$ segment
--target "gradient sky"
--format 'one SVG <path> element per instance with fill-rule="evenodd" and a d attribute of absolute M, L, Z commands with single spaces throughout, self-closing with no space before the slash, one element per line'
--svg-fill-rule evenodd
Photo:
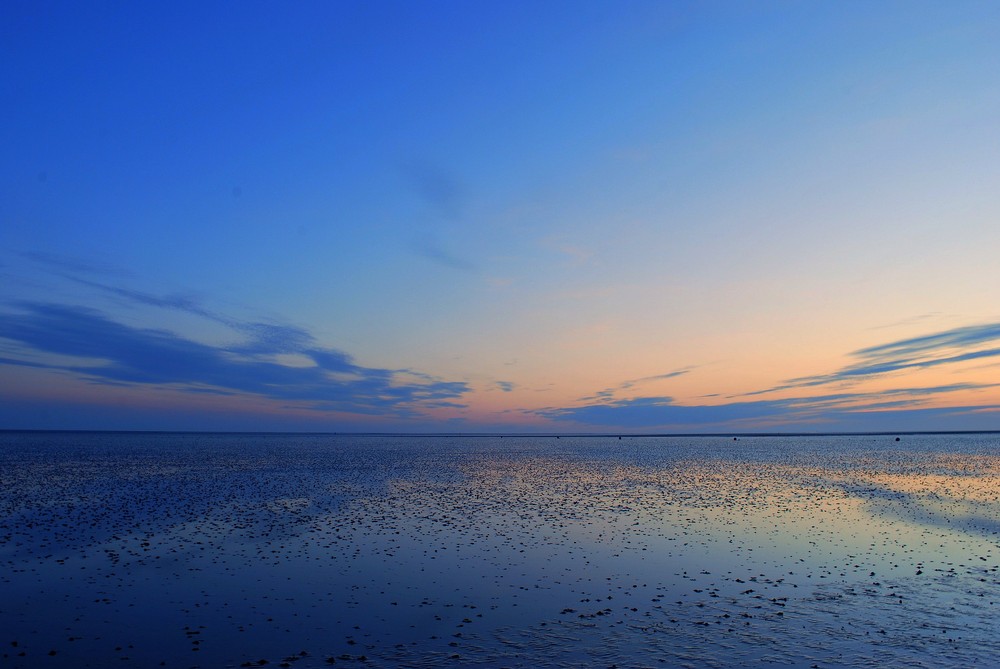
<path fill-rule="evenodd" d="M 616 432 L 704 432 L 1000 429 L 1000 4 L 993 2 L 371 2 L 86 3 L 5 2 L 0 12 L 0 428 Z"/>

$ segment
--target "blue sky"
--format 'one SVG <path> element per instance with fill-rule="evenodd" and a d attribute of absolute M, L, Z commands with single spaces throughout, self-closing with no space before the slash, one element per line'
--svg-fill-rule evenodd
<path fill-rule="evenodd" d="M 0 12 L 0 84 L 5 100 L 0 136 L 0 428 L 544 431 L 674 431 L 1000 429 L 1000 215 L 1000 8 L 989 2 L 754 3 L 452 2 L 78 4 L 9 2 Z"/>

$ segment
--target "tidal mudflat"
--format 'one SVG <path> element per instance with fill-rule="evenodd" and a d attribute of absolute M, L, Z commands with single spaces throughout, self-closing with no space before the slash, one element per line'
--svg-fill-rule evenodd
<path fill-rule="evenodd" d="M 246 666 L 455 667 L 902 666 L 952 667 L 991 666 L 1000 652 L 1000 435 L 923 435 L 760 438 L 452 437 L 46 433 L 1 433 L 0 452 L 0 667 L 235 667 Z"/>

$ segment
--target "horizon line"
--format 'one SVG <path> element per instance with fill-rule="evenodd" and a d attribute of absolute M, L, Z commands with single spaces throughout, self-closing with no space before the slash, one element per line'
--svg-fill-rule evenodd
<path fill-rule="evenodd" d="M 630 438 L 666 438 L 721 437 L 747 438 L 758 437 L 809 437 L 832 436 L 893 436 L 1000 434 L 1000 429 L 986 430 L 921 430 L 899 431 L 844 431 L 818 432 L 800 431 L 778 432 L 742 432 L 678 433 L 663 432 L 647 433 L 625 432 L 409 432 L 347 431 L 291 431 L 269 430 L 152 430 L 15 428 L 0 428 L 0 433 L 60 433 L 105 434 L 177 434 L 200 435 L 273 435 L 306 436 L 367 436 L 400 437 L 484 438 L 488 437 L 599 438 L 605 437 Z"/>

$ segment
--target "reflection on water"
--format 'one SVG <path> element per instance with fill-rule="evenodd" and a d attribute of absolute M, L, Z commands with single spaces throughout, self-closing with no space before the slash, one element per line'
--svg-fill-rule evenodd
<path fill-rule="evenodd" d="M 1000 650 L 997 633 L 1000 440 L 995 436 L 834 437 L 721 438 L 405 438 L 340 436 L 34 434 L 6 433 L 0 437 L 0 625 L 0 667 L 138 666 L 411 666 L 728 666 L 766 662 L 791 666 L 986 666 Z"/>

